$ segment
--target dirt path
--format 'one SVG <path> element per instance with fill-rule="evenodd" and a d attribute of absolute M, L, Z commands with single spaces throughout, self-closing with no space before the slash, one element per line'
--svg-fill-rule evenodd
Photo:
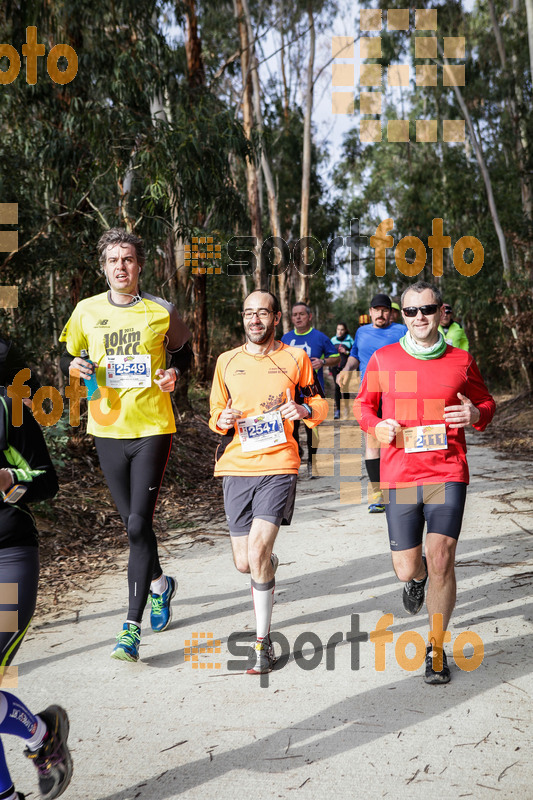
<path fill-rule="evenodd" d="M 484 662 L 471 673 L 453 666 L 452 682 L 443 688 L 424 685 L 420 669 L 408 673 L 395 662 L 395 646 L 400 634 L 412 630 L 427 638 L 427 617 L 406 618 L 401 602 L 401 587 L 392 573 L 384 515 L 368 515 L 365 505 L 339 505 L 339 477 L 300 482 L 294 524 L 281 532 L 276 549 L 280 560 L 272 629 L 285 636 L 292 654 L 286 666 L 270 675 L 267 688 L 258 679 L 228 668 L 227 636 L 236 631 L 254 632 L 248 580 L 233 569 L 224 524 L 210 526 L 210 535 L 199 542 L 181 532 L 164 544 L 166 570 L 179 577 L 179 589 L 170 630 L 153 635 L 146 620 L 139 665 L 112 662 L 109 655 L 125 613 L 125 572 L 121 569 L 75 591 L 66 591 L 58 615 L 37 621 L 20 652 L 20 694 L 35 710 L 58 700 L 70 711 L 75 776 L 64 800 L 155 800 L 251 797 L 280 798 L 428 798 L 533 798 L 532 736 L 533 728 L 532 695 L 533 465 L 505 459 L 486 446 L 472 445 L 469 451 L 472 480 L 457 558 L 458 600 L 450 628 L 453 642 L 465 631 L 473 631 L 484 641 Z M 371 632 L 383 614 L 393 613 L 394 643 L 386 645 L 385 671 L 374 668 L 375 646 L 366 640 L 359 643 L 359 669 L 353 669 L 357 648 L 345 641 L 355 614 L 362 632 Z M 17 787 L 33 800 L 36 796 L 33 772 L 21 755 L 20 742 L 4 737 Z M 194 636 L 221 640 L 220 654 L 199 654 L 197 669 L 184 656 Z M 325 655 L 314 649 L 337 633 L 341 641 Z M 304 633 L 315 642 L 304 645 L 302 656 L 294 657 L 295 641 Z M 313 669 L 302 668 L 315 654 L 320 663 Z"/>

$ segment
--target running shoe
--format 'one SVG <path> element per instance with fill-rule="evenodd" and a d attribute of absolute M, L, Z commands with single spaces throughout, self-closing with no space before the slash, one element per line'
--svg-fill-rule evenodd
<path fill-rule="evenodd" d="M 426 576 L 422 581 L 418 582 L 414 580 L 405 583 L 403 591 L 403 605 L 408 614 L 413 615 L 417 614 L 423 605 L 425 594 L 425 586 L 428 578 L 427 569 L 427 564 L 425 556 L 421 556 L 426 570 Z"/>
<path fill-rule="evenodd" d="M 385 507 L 383 495 L 381 490 L 380 490 L 373 493 L 372 498 L 372 502 L 368 505 L 368 509 L 369 513 L 385 513 Z"/>
<path fill-rule="evenodd" d="M 446 653 L 442 650 L 442 660 L 443 658 L 442 669 L 439 671 L 435 671 L 433 667 L 433 659 L 434 653 L 433 644 L 427 645 L 426 654 L 425 676 L 424 679 L 426 683 L 432 685 L 445 684 L 451 681 L 450 670 L 447 663 Z"/>
<path fill-rule="evenodd" d="M 254 666 L 247 670 L 247 674 L 260 674 L 267 673 L 271 671 L 276 660 L 274 655 L 273 646 L 268 636 L 261 641 L 257 641 L 254 648 L 256 660 Z"/>
<path fill-rule="evenodd" d="M 340 409 L 335 408 L 334 411 L 334 420 L 336 420 L 340 419 Z"/>
<path fill-rule="evenodd" d="M 26 748 L 23 754 L 34 763 L 38 773 L 40 795 L 43 800 L 51 800 L 60 796 L 66 789 L 71 779 L 72 773 L 72 760 L 67 744 L 69 729 L 68 715 L 64 709 L 56 705 L 52 705 L 38 715 L 47 726 L 47 733 L 41 747 L 36 751 L 32 751 Z M 19 793 L 19 797 L 25 797 Z"/>
<path fill-rule="evenodd" d="M 272 552 L 270 558 L 273 570 L 275 576 L 278 567 L 279 565 L 279 559 L 276 554 Z"/>
<path fill-rule="evenodd" d="M 124 623 L 122 632 L 116 636 L 117 642 L 111 654 L 112 658 L 125 661 L 136 662 L 139 658 L 139 648 L 141 635 L 141 631 L 140 627 L 132 623 Z"/>
<path fill-rule="evenodd" d="M 152 630 L 156 632 L 161 632 L 165 630 L 171 622 L 172 616 L 171 601 L 177 590 L 177 581 L 170 576 L 166 576 L 167 582 L 167 587 L 163 594 L 159 595 L 150 592 L 151 608 L 150 619 Z"/>

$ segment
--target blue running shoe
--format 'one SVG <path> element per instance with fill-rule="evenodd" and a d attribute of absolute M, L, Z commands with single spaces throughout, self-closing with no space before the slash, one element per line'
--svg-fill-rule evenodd
<path fill-rule="evenodd" d="M 373 493 L 371 498 L 369 498 L 371 501 L 368 507 L 369 513 L 385 513 L 385 507 L 383 493 L 381 490 L 378 490 Z"/>
<path fill-rule="evenodd" d="M 171 601 L 176 592 L 177 586 L 176 580 L 170 576 L 166 576 L 167 584 L 166 590 L 160 595 L 150 593 L 151 607 L 150 619 L 152 630 L 156 632 L 161 632 L 165 630 L 170 623 L 172 618 Z"/>
<path fill-rule="evenodd" d="M 115 659 L 133 662 L 139 661 L 139 649 L 141 634 L 140 627 L 132 623 L 124 623 L 122 632 L 117 637 L 117 643 L 112 652 L 111 657 Z"/>

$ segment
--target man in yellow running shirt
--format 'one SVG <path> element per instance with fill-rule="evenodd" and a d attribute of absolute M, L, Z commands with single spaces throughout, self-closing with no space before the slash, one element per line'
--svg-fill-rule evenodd
<path fill-rule="evenodd" d="M 165 631 L 171 620 L 170 602 L 177 588 L 176 579 L 164 575 L 159 560 L 152 520 L 170 451 L 175 425 L 170 396 L 180 372 L 187 368 L 192 350 L 188 344 L 190 333 L 172 304 L 139 289 L 139 277 L 145 264 L 145 251 L 141 238 L 116 227 L 104 233 L 98 243 L 99 262 L 110 291 L 82 300 L 75 308 L 61 335 L 67 350 L 61 361 L 63 372 L 76 371 L 87 381 L 95 376 L 98 387 L 90 399 L 87 431 L 94 436 L 101 467 L 114 500 L 127 530 L 130 549 L 128 567 L 129 602 L 127 618 L 112 654 L 116 660 L 138 661 L 142 617 L 149 593 L 151 597 L 151 626 L 154 631 Z M 167 369 L 167 352 L 172 356 Z"/>

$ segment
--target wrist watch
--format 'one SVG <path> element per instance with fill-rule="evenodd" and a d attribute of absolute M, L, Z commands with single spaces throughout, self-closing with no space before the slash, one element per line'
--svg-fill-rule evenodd
<path fill-rule="evenodd" d="M 16 475 L 13 470 L 6 468 L 10 475 L 12 483 L 10 487 L 5 491 L 0 492 L 0 495 L 3 501 L 10 504 L 15 504 L 27 493 L 27 487 L 20 484 L 16 483 Z"/>
<path fill-rule="evenodd" d="M 305 408 L 306 409 L 308 414 L 308 418 L 311 418 L 312 416 L 312 408 L 306 403 L 302 403 L 303 408 Z"/>

